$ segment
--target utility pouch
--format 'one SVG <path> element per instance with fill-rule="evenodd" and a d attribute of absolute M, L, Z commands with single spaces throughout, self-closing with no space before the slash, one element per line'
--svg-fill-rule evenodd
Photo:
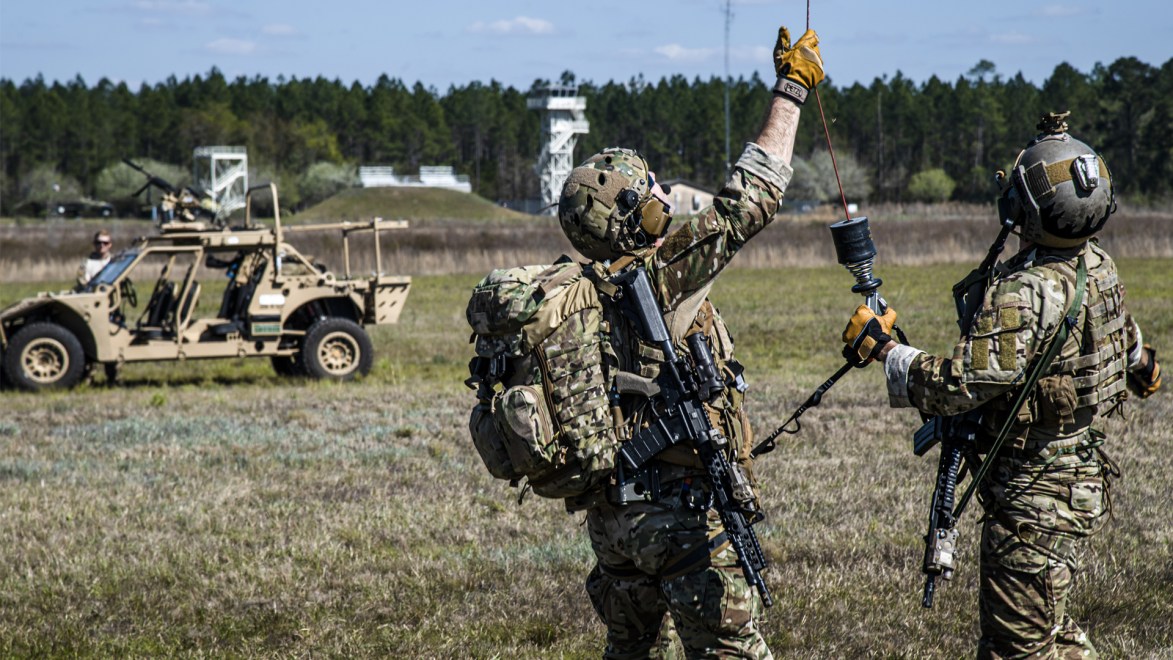
<path fill-rule="evenodd" d="M 480 401 L 473 409 L 470 416 L 469 427 L 471 437 L 480 457 L 492 476 L 499 479 L 504 479 L 516 482 L 522 475 L 515 468 L 505 439 L 497 426 L 495 411 L 496 397 L 489 401 Z"/>
<path fill-rule="evenodd" d="M 493 418 L 512 466 L 520 473 L 540 477 L 556 468 L 555 460 L 558 453 L 548 407 L 540 385 L 519 385 L 507 389 L 497 397 Z"/>

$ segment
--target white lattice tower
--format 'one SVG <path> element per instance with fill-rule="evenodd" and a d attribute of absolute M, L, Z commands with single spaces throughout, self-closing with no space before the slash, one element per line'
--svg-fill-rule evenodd
<path fill-rule="evenodd" d="M 586 99 L 577 95 L 577 87 L 553 85 L 538 91 L 527 99 L 527 108 L 543 111 L 543 147 L 535 168 L 540 180 L 541 200 L 547 214 L 556 214 L 556 207 L 564 182 L 574 166 L 573 151 L 578 135 L 589 133 L 589 123 L 585 118 Z"/>
<path fill-rule="evenodd" d="M 193 177 L 196 185 L 205 188 L 219 205 L 218 216 L 225 216 L 238 209 L 244 208 L 246 193 L 248 189 L 248 167 L 246 146 L 200 146 L 193 149 Z"/>

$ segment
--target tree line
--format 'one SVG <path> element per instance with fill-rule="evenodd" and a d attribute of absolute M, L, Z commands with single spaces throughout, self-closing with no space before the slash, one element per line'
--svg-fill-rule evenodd
<path fill-rule="evenodd" d="M 525 91 L 493 81 L 451 86 L 446 92 L 383 75 L 372 86 L 322 78 L 242 77 L 230 80 L 214 68 L 207 74 L 143 85 L 136 89 L 103 78 L 91 87 L 80 77 L 64 82 L 0 80 L 0 213 L 19 213 L 52 196 L 112 196 L 133 182 L 112 170 L 123 157 L 142 158 L 181 177 L 190 171 L 192 148 L 199 145 L 246 145 L 254 180 L 277 180 L 285 202 L 301 207 L 352 182 L 358 164 L 383 164 L 411 174 L 421 165 L 450 164 L 471 179 L 475 192 L 494 201 L 537 197 L 533 165 L 541 148 L 540 113 L 526 109 L 527 94 L 551 82 L 538 79 Z M 1114 173 L 1118 193 L 1137 204 L 1169 198 L 1173 184 L 1173 58 L 1157 67 L 1128 56 L 1084 73 L 1063 62 L 1039 87 L 1017 74 L 1006 78 L 984 59 L 952 83 L 934 76 L 919 84 L 899 74 L 839 87 L 831 79 L 818 88 L 849 199 L 883 201 L 922 199 L 989 200 L 993 170 L 1006 169 L 1034 132 L 1037 119 L 1045 111 L 1071 110 L 1071 132 L 1101 152 Z M 638 148 L 665 178 L 683 178 L 716 190 L 727 173 L 724 98 L 728 86 L 732 161 L 756 131 L 770 94 L 768 83 L 755 76 L 728 81 L 674 76 L 651 82 L 639 76 L 624 82 L 578 82 L 592 131 L 579 139 L 577 158 L 614 144 Z M 838 197 L 813 94 L 800 121 L 792 197 L 825 200 Z M 577 84 L 572 72 L 564 72 L 556 84 Z"/>

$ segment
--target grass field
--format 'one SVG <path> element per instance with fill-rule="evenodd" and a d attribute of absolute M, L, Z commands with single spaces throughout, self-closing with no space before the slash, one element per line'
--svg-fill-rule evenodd
<path fill-rule="evenodd" d="M 181 656 L 598 657 L 604 635 L 581 586 L 592 559 L 581 515 L 567 516 L 558 502 L 531 497 L 518 506 L 515 491 L 487 476 L 465 429 L 472 395 L 461 385 L 470 353 L 462 308 L 477 275 L 418 276 L 401 322 L 373 333 L 379 357 L 372 375 L 359 383 L 335 384 L 279 379 L 264 360 L 126 366 L 121 386 L 88 385 L 69 393 L 0 392 L 0 623 L 0 656 Z M 850 373 L 804 418 L 804 432 L 758 463 L 768 519 L 757 528 L 772 566 L 765 576 L 777 602 L 764 621 L 765 635 L 778 658 L 970 657 L 976 635 L 977 515 L 971 510 L 963 521 L 958 577 L 938 591 L 934 610 L 920 608 L 922 541 L 937 452 L 918 460 L 909 449 L 915 414 L 888 409 L 878 368 Z M 1124 475 L 1114 488 L 1115 520 L 1088 547 L 1073 610 L 1107 658 L 1173 658 L 1173 529 L 1169 515 L 1173 398 L 1164 392 L 1103 425 Z M 838 332 L 858 299 L 848 292 L 852 280 L 841 267 L 731 269 L 712 293 L 732 328 L 751 383 L 749 405 L 760 436 L 766 433 L 838 366 Z M 914 344 L 938 353 L 949 349 L 953 332 L 948 285 L 967 271 L 966 265 L 880 266 L 884 289 Z M 1131 309 L 1155 346 L 1173 347 L 1173 285 L 1169 259 L 1121 259 Z M 0 305 L 10 301 L 45 285 L 3 284 Z"/>

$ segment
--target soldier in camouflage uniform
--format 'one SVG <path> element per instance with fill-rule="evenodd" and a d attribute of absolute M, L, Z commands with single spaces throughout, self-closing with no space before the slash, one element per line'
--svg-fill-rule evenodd
<path fill-rule="evenodd" d="M 707 296 L 714 280 L 739 249 L 772 221 L 792 173 L 790 163 L 802 100 L 824 78 L 816 34 L 808 30 L 792 47 L 787 29 L 781 28 L 774 56 L 779 79 L 758 138 L 748 144 L 713 206 L 670 235 L 663 236 L 670 217 L 665 194 L 642 157 L 628 149 L 608 149 L 587 159 L 568 176 L 559 203 L 559 222 L 574 247 L 590 260 L 600 290 L 606 295 L 608 275 L 637 264 L 646 267 L 675 344 L 686 352 L 684 337 L 703 332 L 728 386 L 707 409 L 716 427 L 729 439 L 730 463 L 751 481 L 750 429 L 742 407 L 744 386 L 728 329 Z M 587 579 L 587 592 L 607 628 L 606 658 L 657 657 L 673 646 L 676 635 L 688 656 L 771 657 L 754 619 L 761 607 L 757 592 L 747 584 L 706 489 L 703 467 L 691 447 L 673 446 L 655 457 L 639 473 L 625 476 L 626 498 L 619 495 L 617 482 L 566 501 L 568 511 L 587 510 L 587 530 L 598 562 Z M 630 439 L 648 417 L 649 390 L 665 359 L 659 347 L 642 341 L 616 305 L 604 305 L 603 367 L 610 386 L 614 424 L 619 441 Z"/>
<path fill-rule="evenodd" d="M 927 414 L 947 416 L 981 408 L 980 452 L 985 452 L 1011 414 L 1017 417 L 978 492 L 985 511 L 981 544 L 979 658 L 1095 658 L 1095 648 L 1068 611 L 1068 597 L 1077 567 L 1076 546 L 1101 528 L 1110 509 L 1109 489 L 1117 468 L 1102 448 L 1106 436 L 1092 425 L 1097 418 L 1118 412 L 1130 389 L 1143 398 L 1160 388 L 1160 367 L 1123 302 L 1124 290 L 1113 261 L 1093 238 L 1114 210 L 1112 183 L 1106 165 L 1091 149 L 1066 133 L 1065 114 L 1044 116 L 1040 134 L 1023 150 L 1003 188 L 1024 247 L 1019 253 L 998 266 L 971 331 L 956 345 L 950 359 L 892 342 L 888 334 L 895 317 L 882 318 L 861 307 L 849 323 L 843 338 L 861 358 L 883 360 L 892 407 L 912 406 Z M 1013 408 L 1029 365 L 1054 341 L 1064 323 L 1070 328 L 1067 338 L 1019 411 Z M 1078 304 L 1072 319 L 1065 319 L 1071 307 Z"/>

